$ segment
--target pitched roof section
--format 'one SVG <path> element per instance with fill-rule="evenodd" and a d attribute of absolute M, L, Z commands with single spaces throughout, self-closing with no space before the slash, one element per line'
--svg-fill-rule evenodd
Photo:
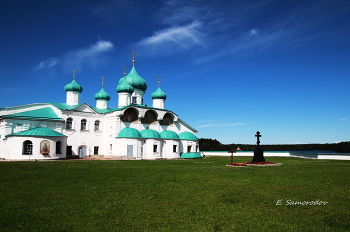
<path fill-rule="evenodd" d="M 195 133 L 199 132 L 198 131 L 185 122 L 179 118 L 178 120 L 179 122 L 180 123 Z"/>
<path fill-rule="evenodd" d="M 38 127 L 24 131 L 23 131 L 13 134 L 7 136 L 29 136 L 46 137 L 67 137 L 67 136 L 60 133 L 49 128 L 45 127 Z"/>
<path fill-rule="evenodd" d="M 45 107 L 47 108 L 43 108 L 35 110 L 26 111 L 18 113 L 7 115 L 2 116 L 4 117 L 19 118 L 26 119 L 30 118 L 31 119 L 42 119 L 40 120 L 46 119 L 53 120 L 57 120 L 61 121 L 62 119 L 59 117 L 58 116 L 51 107 Z"/>

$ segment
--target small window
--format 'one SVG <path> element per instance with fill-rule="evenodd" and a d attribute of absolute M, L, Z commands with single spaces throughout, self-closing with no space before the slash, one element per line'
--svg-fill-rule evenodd
<path fill-rule="evenodd" d="M 98 155 L 98 153 L 99 147 L 98 146 L 94 146 L 94 155 Z"/>
<path fill-rule="evenodd" d="M 72 125 L 73 119 L 72 118 L 68 118 L 66 122 L 66 129 L 72 129 Z"/>
<path fill-rule="evenodd" d="M 56 154 L 61 154 L 62 153 L 61 149 L 61 145 L 62 145 L 61 141 L 57 141 L 56 144 Z"/>
<path fill-rule="evenodd" d="M 156 143 L 153 147 L 153 152 L 157 152 L 157 146 Z"/>
<path fill-rule="evenodd" d="M 173 145 L 173 152 L 177 152 L 177 145 Z"/>
<path fill-rule="evenodd" d="M 81 130 L 86 130 L 86 119 L 82 119 L 81 122 Z"/>
<path fill-rule="evenodd" d="M 112 148 L 112 144 L 110 144 L 110 151 L 112 151 L 113 147 Z"/>
<path fill-rule="evenodd" d="M 30 155 L 32 154 L 33 146 L 32 142 L 28 140 L 27 140 L 23 142 L 23 154 L 26 155 Z"/>
<path fill-rule="evenodd" d="M 132 97 L 132 104 L 136 104 L 137 102 L 137 98 L 136 97 Z"/>
<path fill-rule="evenodd" d="M 96 131 L 100 130 L 100 121 L 98 120 L 96 120 L 94 126 L 94 130 Z"/>

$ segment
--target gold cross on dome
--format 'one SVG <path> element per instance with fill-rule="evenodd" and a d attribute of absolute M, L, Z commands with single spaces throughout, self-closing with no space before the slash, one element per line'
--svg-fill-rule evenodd
<path fill-rule="evenodd" d="M 102 82 L 102 88 L 104 85 L 104 79 L 106 78 L 102 77 L 101 76 Z"/>
<path fill-rule="evenodd" d="M 162 77 L 158 76 L 158 86 L 160 86 L 160 78 Z"/>
<path fill-rule="evenodd" d="M 75 79 L 76 75 L 76 70 L 71 71 L 73 72 L 73 79 Z"/>
<path fill-rule="evenodd" d="M 132 63 L 134 66 L 135 62 L 135 57 L 136 53 L 134 51 L 130 54 L 132 54 Z"/>

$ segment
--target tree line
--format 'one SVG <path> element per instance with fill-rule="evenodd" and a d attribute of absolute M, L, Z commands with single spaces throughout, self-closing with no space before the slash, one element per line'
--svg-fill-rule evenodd
<path fill-rule="evenodd" d="M 333 143 L 317 144 L 319 143 L 307 144 L 276 144 L 260 145 L 261 148 L 266 151 L 299 151 L 316 150 L 329 151 L 350 153 L 350 141 L 346 141 L 348 142 Z M 258 146 L 255 144 L 223 144 L 215 139 L 199 138 L 199 149 L 202 151 L 226 151 L 235 150 L 239 147 L 243 151 L 253 151 Z"/>

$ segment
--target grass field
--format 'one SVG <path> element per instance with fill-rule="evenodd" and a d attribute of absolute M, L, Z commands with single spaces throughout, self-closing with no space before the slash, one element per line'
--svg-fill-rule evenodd
<path fill-rule="evenodd" d="M 231 157 L 208 157 L 201 159 L 178 160 L 134 161 L 84 161 L 0 162 L 0 231 L 350 231 L 350 161 L 313 160 L 293 158 L 268 158 L 269 161 L 283 163 L 283 166 L 263 167 L 225 167 Z M 291 202 L 318 201 L 329 202 L 324 205 L 295 205 Z M 250 157 L 235 157 L 234 162 L 250 161 Z"/>

